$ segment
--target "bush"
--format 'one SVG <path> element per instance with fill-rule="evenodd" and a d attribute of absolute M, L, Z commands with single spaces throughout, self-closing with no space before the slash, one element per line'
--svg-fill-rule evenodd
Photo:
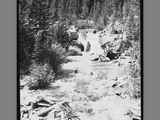
<path fill-rule="evenodd" d="M 65 50 L 58 44 L 53 44 L 51 49 L 43 51 L 41 54 L 42 55 L 44 55 L 43 62 L 42 61 L 38 63 L 33 63 L 30 68 L 30 74 L 33 79 L 33 82 L 32 80 L 30 85 L 29 83 L 29 88 L 32 89 L 44 89 L 48 87 L 50 83 L 54 81 L 54 79 L 59 72 L 60 72 L 61 68 L 61 64 L 65 62 L 67 54 L 65 54 Z"/>
<path fill-rule="evenodd" d="M 31 89 L 38 89 L 47 88 L 52 80 L 57 76 L 61 69 L 61 64 L 65 62 L 67 54 L 66 55 L 65 49 L 60 44 L 56 43 L 57 42 L 52 43 L 51 39 L 47 39 L 47 38 L 45 35 L 47 31 L 42 31 L 38 33 L 40 34 L 38 36 L 37 34 L 37 39 L 35 43 L 34 51 L 32 55 L 33 59 L 32 66 L 31 64 L 30 71 L 31 75 L 34 80 L 31 83 L 29 87 Z"/>
<path fill-rule="evenodd" d="M 55 36 L 54 37 L 50 37 L 48 33 L 51 31 L 41 31 L 37 34 L 36 43 L 35 41 L 34 51 L 32 55 L 33 59 L 33 63 L 39 64 L 43 64 L 45 63 L 49 64 L 52 69 L 55 73 L 59 73 L 58 72 L 60 69 L 60 65 L 65 61 L 65 57 L 67 56 L 65 51 L 65 47 L 64 49 L 61 44 L 57 42 L 57 40 Z"/>
<path fill-rule="evenodd" d="M 61 69 L 61 65 L 64 63 L 65 63 L 67 55 L 68 57 L 67 53 L 66 53 L 64 48 L 59 44 L 53 44 L 51 48 L 48 52 L 48 54 L 46 59 L 48 59 L 48 62 L 49 64 L 56 74 L 58 74 L 59 73 Z"/>
<path fill-rule="evenodd" d="M 48 64 L 38 64 L 40 65 L 36 64 L 33 64 L 30 69 L 30 74 L 33 79 L 34 80 L 30 81 L 29 88 L 30 90 L 37 89 L 44 89 L 50 86 L 49 85 L 49 84 L 54 81 L 55 75 L 54 71 L 52 70 Z"/>

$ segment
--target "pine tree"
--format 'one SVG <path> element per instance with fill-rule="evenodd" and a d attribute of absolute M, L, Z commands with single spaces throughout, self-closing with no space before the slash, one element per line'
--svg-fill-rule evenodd
<path fill-rule="evenodd" d="M 46 54 L 44 53 L 46 53 L 49 47 L 49 45 L 51 45 L 50 39 L 47 39 L 46 32 L 49 27 L 49 25 L 51 18 L 51 14 L 49 9 L 50 9 L 49 1 L 47 0 L 34 0 L 30 8 L 30 14 L 29 14 L 31 26 L 32 26 L 32 29 L 35 33 L 35 40 L 34 51 L 32 55 L 33 57 L 33 61 L 37 63 L 38 63 L 42 62 L 43 64 Z"/>
<path fill-rule="evenodd" d="M 33 33 L 31 28 L 30 26 L 28 14 L 29 14 L 30 10 L 29 8 L 31 4 L 28 0 L 19 0 L 18 5 L 18 16 L 19 14 L 18 19 L 18 27 L 17 25 L 18 31 L 17 30 L 18 34 L 18 41 L 17 45 L 18 49 L 18 61 L 19 61 L 18 65 L 19 73 L 24 73 L 28 72 L 28 69 L 31 63 L 31 59 L 34 46 L 34 33 Z"/>
<path fill-rule="evenodd" d="M 40 30 L 44 30 L 48 28 L 49 26 L 49 24 L 51 16 L 50 9 L 49 0 L 35 0 L 31 3 L 33 4 L 30 6 L 30 15 L 29 13 L 30 21 L 31 25 L 32 23 L 33 29 L 34 27 L 37 31 Z"/>

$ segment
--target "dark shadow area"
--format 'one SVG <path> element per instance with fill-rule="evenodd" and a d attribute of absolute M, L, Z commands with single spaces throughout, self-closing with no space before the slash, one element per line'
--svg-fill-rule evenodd
<path fill-rule="evenodd" d="M 70 59 L 66 59 L 65 58 L 64 63 L 72 62 L 72 60 Z"/>
<path fill-rule="evenodd" d="M 82 52 L 81 54 L 79 51 L 73 50 L 69 50 L 68 55 L 71 56 L 82 56 Z"/>
<path fill-rule="evenodd" d="M 55 90 L 60 88 L 60 86 L 53 86 L 53 84 L 50 84 L 47 89 L 48 90 L 53 90 L 54 89 Z"/>
<path fill-rule="evenodd" d="M 66 70 L 61 70 L 63 71 L 59 72 L 55 79 L 56 80 L 63 79 L 70 78 L 74 76 L 73 73 L 75 73 L 75 70 L 64 69 Z"/>

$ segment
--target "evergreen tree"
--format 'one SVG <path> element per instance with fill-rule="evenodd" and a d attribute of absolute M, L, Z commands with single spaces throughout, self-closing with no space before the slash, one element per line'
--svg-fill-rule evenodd
<path fill-rule="evenodd" d="M 35 38 L 34 51 L 32 55 L 33 57 L 33 61 L 37 63 L 43 63 L 45 58 L 46 54 L 45 54 L 50 47 L 48 46 L 51 46 L 51 40 L 47 38 L 47 29 L 49 28 L 49 24 L 51 20 L 51 14 L 49 8 L 50 10 L 50 7 L 49 0 L 34 0 L 32 3 L 31 7 L 30 5 L 30 12 L 29 16 L 30 20 L 30 24 L 32 27 L 32 29 L 35 33 Z"/>

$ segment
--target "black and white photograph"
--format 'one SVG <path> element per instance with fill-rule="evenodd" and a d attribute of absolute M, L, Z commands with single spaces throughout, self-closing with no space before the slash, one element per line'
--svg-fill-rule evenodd
<path fill-rule="evenodd" d="M 17 108 L 17 116 L 18 120 L 143 120 L 143 26 L 143 7 L 143 0 L 17 0 L 17 89 L 18 93 L 17 98 L 18 103 Z"/>

